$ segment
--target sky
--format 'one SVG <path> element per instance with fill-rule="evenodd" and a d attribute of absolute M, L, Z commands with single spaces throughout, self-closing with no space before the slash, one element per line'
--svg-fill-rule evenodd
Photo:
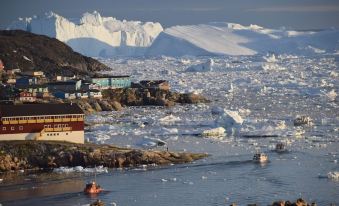
<path fill-rule="evenodd" d="M 301 30 L 314 29 L 321 29 L 333 27 L 339 28 L 339 0 L 0 0 L 0 29 L 4 29 L 13 21 L 20 17 L 30 17 L 34 15 L 41 15 L 47 12 L 52 11 L 67 18 L 79 18 L 83 13 L 97 11 L 103 16 L 111 16 L 120 19 L 160 22 L 164 28 L 176 25 L 198 24 L 218 21 L 225 22 L 239 23 L 244 25 L 255 24 L 270 28 L 276 28 L 285 27 L 289 29 L 297 29 Z"/>

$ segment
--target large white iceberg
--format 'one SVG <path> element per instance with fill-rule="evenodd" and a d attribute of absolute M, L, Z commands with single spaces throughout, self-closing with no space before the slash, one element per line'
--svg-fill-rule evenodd
<path fill-rule="evenodd" d="M 214 63 L 213 59 L 208 59 L 206 62 L 195 65 L 193 65 L 187 68 L 186 71 L 187 72 L 203 72 L 212 71 L 212 66 L 213 68 Z"/>
<path fill-rule="evenodd" d="M 98 12 L 94 11 L 93 13 L 85 13 L 80 20 L 75 21 L 71 21 L 55 13 L 51 12 L 39 17 L 35 16 L 31 18 L 20 18 L 9 26 L 8 29 L 19 29 L 28 31 L 33 33 L 45 35 L 55 38 L 67 44 L 78 52 L 88 56 L 99 56 L 106 57 L 116 55 L 142 55 L 158 35 L 163 29 L 160 23 L 134 21 L 118 20 L 112 17 L 102 17 Z"/>

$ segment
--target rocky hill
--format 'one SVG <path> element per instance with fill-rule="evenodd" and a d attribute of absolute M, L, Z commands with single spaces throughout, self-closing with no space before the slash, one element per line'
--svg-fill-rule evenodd
<path fill-rule="evenodd" d="M 38 70 L 44 71 L 49 76 L 56 74 L 66 74 L 70 75 L 75 74 L 90 75 L 97 71 L 104 69 L 108 69 L 108 67 L 94 59 L 89 57 L 87 57 L 73 51 L 72 48 L 56 39 L 19 30 L 0 30 L 0 59 L 5 63 L 5 69 L 14 69 L 18 68 L 23 71 Z"/>

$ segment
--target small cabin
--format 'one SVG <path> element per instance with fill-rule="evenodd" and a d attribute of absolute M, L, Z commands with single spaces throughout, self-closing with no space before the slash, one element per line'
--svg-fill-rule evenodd
<path fill-rule="evenodd" d="M 96 77 L 92 78 L 92 83 L 94 83 L 98 85 L 100 85 L 101 89 L 106 89 L 125 88 L 129 88 L 131 87 L 131 83 L 130 76 L 106 76 L 102 77 Z"/>
<path fill-rule="evenodd" d="M 89 98 L 101 99 L 102 98 L 102 94 L 100 90 L 89 90 L 88 93 Z"/>
<path fill-rule="evenodd" d="M 9 84 L 14 84 L 12 85 L 16 84 L 16 79 L 14 78 L 9 78 L 6 83 Z"/>
<path fill-rule="evenodd" d="M 60 99 L 70 99 L 68 100 L 76 99 L 77 97 L 77 93 L 75 91 L 71 92 L 63 91 L 57 91 L 53 93 L 53 96 Z"/>
<path fill-rule="evenodd" d="M 34 96 L 31 92 L 23 91 L 24 92 L 20 92 L 19 95 L 18 100 L 22 102 L 35 102 L 36 100 L 36 96 Z"/>
<path fill-rule="evenodd" d="M 0 105 L 0 141 L 13 140 L 42 140 L 65 141 L 76 143 L 84 143 L 84 114 L 80 107 L 76 104 L 32 104 L 10 105 Z"/>
<path fill-rule="evenodd" d="M 5 67 L 4 64 L 0 58 L 0 71 L 3 71 Z"/>
<path fill-rule="evenodd" d="M 44 72 L 42 71 L 26 71 L 21 73 L 24 75 L 38 77 L 45 77 Z"/>

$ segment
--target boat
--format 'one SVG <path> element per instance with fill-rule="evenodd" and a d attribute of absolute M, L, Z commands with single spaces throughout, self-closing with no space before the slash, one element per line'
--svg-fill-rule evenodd
<path fill-rule="evenodd" d="M 94 180 L 91 182 L 86 184 L 84 191 L 85 194 L 97 194 L 103 191 L 103 189 L 99 186 L 101 185 L 96 184 L 96 173 L 97 169 L 95 165 Z"/>
<path fill-rule="evenodd" d="M 268 156 L 264 153 L 260 153 L 258 152 L 254 154 L 253 159 L 254 162 L 263 163 L 268 161 Z"/>
<path fill-rule="evenodd" d="M 285 152 L 286 151 L 285 144 L 281 143 L 277 143 L 275 149 L 276 152 Z"/>
<path fill-rule="evenodd" d="M 84 193 L 89 194 L 97 194 L 103 191 L 103 190 L 100 186 L 99 184 L 98 186 L 94 180 L 93 182 L 86 184 L 86 186 L 84 190 Z"/>

